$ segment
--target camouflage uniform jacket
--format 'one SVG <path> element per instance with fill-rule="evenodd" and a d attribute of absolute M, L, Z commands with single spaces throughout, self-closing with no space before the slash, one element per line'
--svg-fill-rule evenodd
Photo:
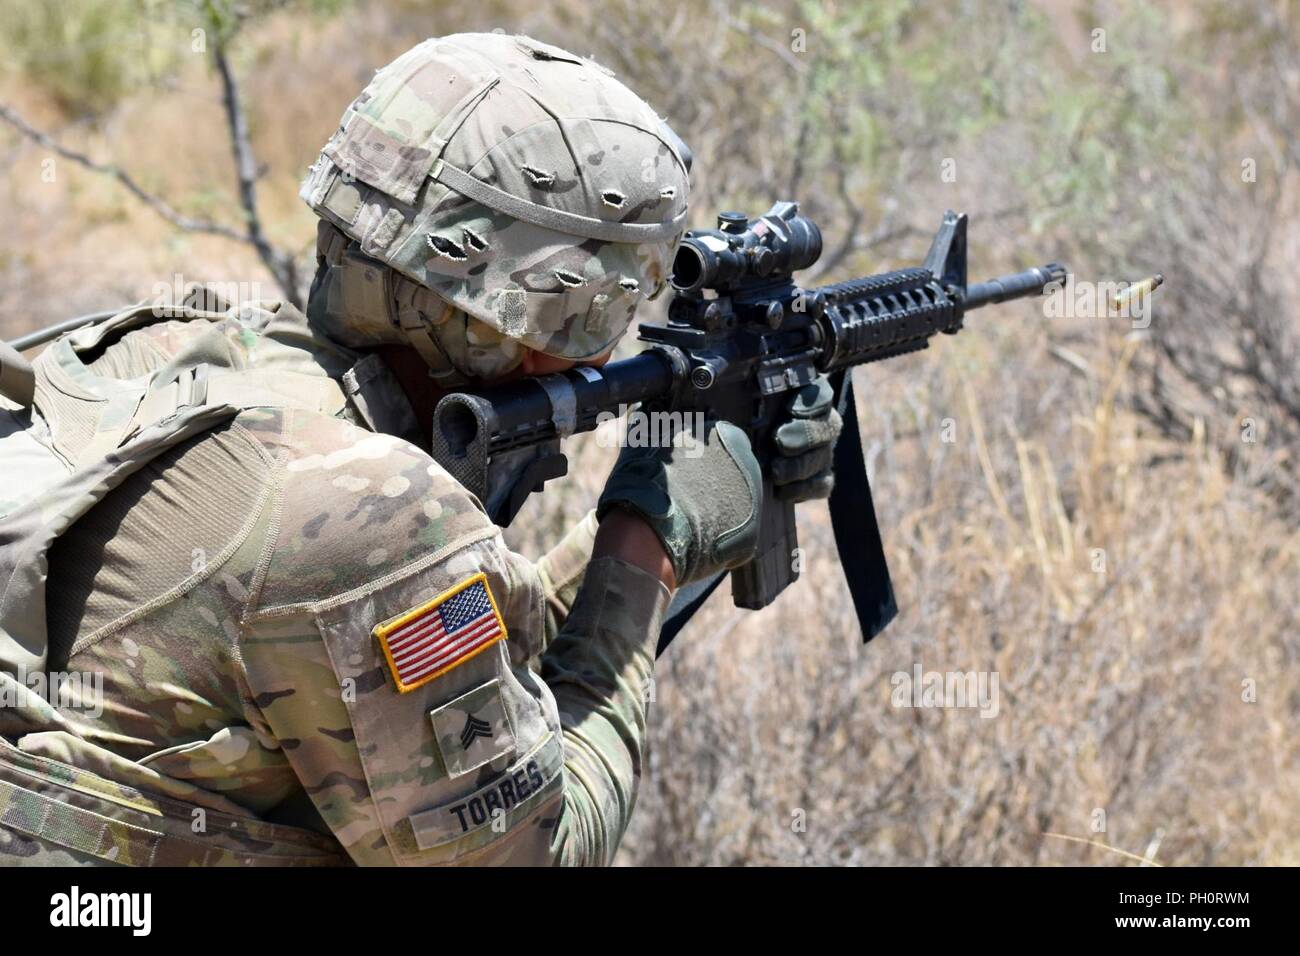
<path fill-rule="evenodd" d="M 102 694 L 48 695 L 55 708 L 0 706 L 0 859 L 151 863 L 609 863 L 627 823 L 642 768 L 648 687 L 667 588 L 643 572 L 612 558 L 588 564 L 596 524 L 590 515 L 536 565 L 508 549 L 479 504 L 418 446 L 410 406 L 379 358 L 348 351 L 316 335 L 299 312 L 286 303 L 254 303 L 200 320 L 157 319 L 82 353 L 86 374 L 123 381 L 218 353 L 226 366 L 255 370 L 269 388 L 281 372 L 338 382 L 346 400 L 335 415 L 290 407 L 247 407 L 223 425 L 180 443 L 133 475 L 57 539 L 48 558 L 49 671 L 102 683 Z M 400 691 L 392 629 L 433 620 L 451 632 L 451 593 L 477 597 L 493 640 Z M 46 352 L 37 363 L 39 380 L 51 383 Z"/>

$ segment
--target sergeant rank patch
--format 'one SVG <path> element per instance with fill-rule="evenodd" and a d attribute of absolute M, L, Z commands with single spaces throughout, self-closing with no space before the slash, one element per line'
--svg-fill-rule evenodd
<path fill-rule="evenodd" d="M 430 712 L 434 737 L 448 776 L 453 779 L 516 752 L 516 742 L 502 694 L 499 679 L 494 678 Z"/>
<path fill-rule="evenodd" d="M 507 635 L 485 575 L 478 573 L 431 600 L 375 627 L 373 632 L 379 641 L 398 689 L 403 693 L 411 691 L 472 658 Z"/>

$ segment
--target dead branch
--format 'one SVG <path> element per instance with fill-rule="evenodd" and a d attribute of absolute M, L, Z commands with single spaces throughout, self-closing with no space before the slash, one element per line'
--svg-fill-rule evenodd
<path fill-rule="evenodd" d="M 147 191 L 129 174 L 118 166 L 97 162 L 83 154 L 61 145 L 50 136 L 31 125 L 10 107 L 0 103 L 0 117 L 23 135 L 52 152 L 93 172 L 114 178 L 135 197 L 177 228 L 184 231 L 207 233 L 238 241 L 248 241 L 247 237 L 232 228 L 208 219 L 185 216 L 159 197 Z"/>
<path fill-rule="evenodd" d="M 61 144 L 47 133 L 35 127 L 9 106 L 0 103 L 0 118 L 31 141 L 88 170 L 114 179 L 138 200 L 179 230 L 213 235 L 252 246 L 288 300 L 298 307 L 303 307 L 299 273 L 294 255 L 273 245 L 267 237 L 257 207 L 255 183 L 259 173 L 249 137 L 247 120 L 240 102 L 236 80 L 227 58 L 224 44 L 217 44 L 214 51 L 214 62 L 222 83 L 224 108 L 227 118 L 245 227 L 243 231 L 207 218 L 187 216 L 157 195 L 147 190 L 129 173 L 115 164 L 99 162 L 82 153 Z"/>
<path fill-rule="evenodd" d="M 227 57 L 224 43 L 216 43 L 213 52 L 214 63 L 222 83 L 223 103 L 227 118 L 241 202 L 247 226 L 246 240 L 256 249 L 263 263 L 276 279 L 282 290 L 293 304 L 301 308 L 298 271 L 293 255 L 273 246 L 266 236 L 257 207 L 256 194 L 257 165 L 250 142 L 247 120 L 241 104 L 236 80 Z"/>

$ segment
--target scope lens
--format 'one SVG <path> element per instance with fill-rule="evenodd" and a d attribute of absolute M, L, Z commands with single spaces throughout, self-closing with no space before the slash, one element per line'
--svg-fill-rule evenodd
<path fill-rule="evenodd" d="M 679 244 L 674 258 L 670 283 L 679 291 L 696 291 L 703 283 L 707 267 L 704 258 L 704 252 L 688 240 Z"/>

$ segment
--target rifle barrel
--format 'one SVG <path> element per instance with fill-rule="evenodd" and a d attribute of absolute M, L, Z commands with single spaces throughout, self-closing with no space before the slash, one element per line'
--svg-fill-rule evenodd
<path fill-rule="evenodd" d="M 1048 284 L 1065 282 L 1066 274 L 1065 267 L 1058 263 L 1051 263 L 1044 266 L 974 284 L 968 286 L 964 301 L 965 310 L 970 310 L 992 303 L 998 303 L 1016 298 L 1042 294 Z"/>

